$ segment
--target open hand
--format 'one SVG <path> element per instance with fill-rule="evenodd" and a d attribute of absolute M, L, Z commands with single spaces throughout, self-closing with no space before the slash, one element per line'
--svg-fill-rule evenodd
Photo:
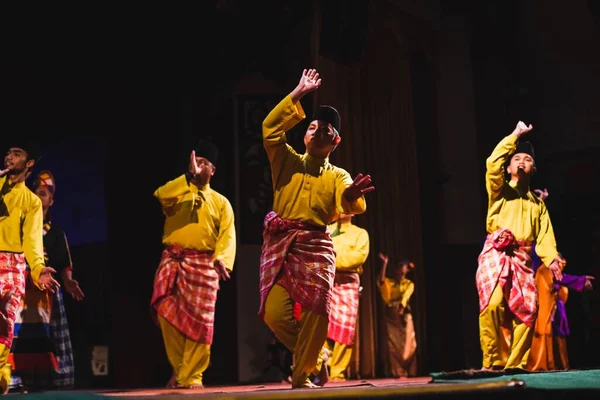
<path fill-rule="evenodd" d="M 379 254 L 379 258 L 385 263 L 387 264 L 389 261 L 389 257 L 387 255 L 380 252 Z"/>
<path fill-rule="evenodd" d="M 376 189 L 372 184 L 372 180 L 370 175 L 364 175 L 359 173 L 356 177 L 351 185 L 345 190 L 343 195 L 345 199 L 349 202 L 353 202 L 365 194 Z"/>
<path fill-rule="evenodd" d="M 81 289 L 79 285 L 78 281 L 77 281 L 73 279 L 63 279 L 65 291 L 69 293 L 75 300 L 79 301 L 83 299 L 84 298 L 84 294 Z"/>
<path fill-rule="evenodd" d="M 541 200 L 545 201 L 546 199 L 549 195 L 549 193 L 546 188 L 542 191 L 541 189 L 535 189 L 533 190 L 536 194 Z"/>
<path fill-rule="evenodd" d="M 557 258 L 548 266 L 548 268 L 556 281 L 562 281 L 563 278 L 560 263 L 561 265 L 561 259 Z"/>
<path fill-rule="evenodd" d="M 214 267 L 218 274 L 220 279 L 224 281 L 226 281 L 230 279 L 230 275 L 228 270 L 225 267 L 223 263 L 219 260 L 215 260 L 213 264 L 214 264 Z"/>
<path fill-rule="evenodd" d="M 595 277 L 591 276 L 585 276 L 586 280 L 584 286 L 584 291 L 589 291 L 593 289 L 593 286 L 591 281 L 595 279 Z"/>
<path fill-rule="evenodd" d="M 306 93 L 311 92 L 319 88 L 321 84 L 321 80 L 318 73 L 315 69 L 307 69 L 309 70 L 304 69 L 298 85 L 298 89 L 299 89 Z"/>
<path fill-rule="evenodd" d="M 43 290 L 47 290 L 53 294 L 57 291 L 60 286 L 60 284 L 52 277 L 52 273 L 56 273 L 55 269 L 48 267 L 44 267 L 39 275 L 39 279 L 38 283 L 39 287 Z"/>

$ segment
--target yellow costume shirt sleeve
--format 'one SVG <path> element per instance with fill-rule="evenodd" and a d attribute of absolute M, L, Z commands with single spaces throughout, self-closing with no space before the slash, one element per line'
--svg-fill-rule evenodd
<path fill-rule="evenodd" d="M 505 163 L 510 155 L 516 150 L 516 143 L 518 139 L 517 135 L 510 134 L 500 141 L 486 161 L 486 187 L 490 201 L 491 200 L 498 197 L 505 182 L 504 175 L 504 171 Z"/>
<path fill-rule="evenodd" d="M 32 196 L 31 208 L 26 211 L 22 229 L 23 235 L 23 251 L 31 271 L 31 276 L 35 285 L 39 287 L 39 277 L 43 268 L 45 267 L 44 261 L 43 240 L 43 214 L 41 201 L 36 195 Z"/>
<path fill-rule="evenodd" d="M 366 201 L 364 195 L 353 202 L 347 201 L 343 195 L 346 189 L 353 183 L 353 179 L 347 171 L 340 169 L 341 171 L 336 180 L 336 201 L 338 213 L 353 214 L 357 215 L 366 212 Z"/>
<path fill-rule="evenodd" d="M 291 152 L 295 153 L 291 147 L 287 145 L 286 131 L 292 128 L 306 117 L 300 102 L 293 103 L 289 94 L 269 113 L 263 122 L 262 128 L 263 140 L 263 144 L 270 162 L 273 176 L 273 182 L 275 183 L 284 166 L 287 157 Z"/>
<path fill-rule="evenodd" d="M 221 260 L 228 271 L 233 271 L 234 263 L 236 252 L 236 235 L 234 219 L 234 213 L 231 205 L 228 200 L 224 199 L 218 237 L 215 248 L 215 259 Z"/>
<path fill-rule="evenodd" d="M 384 280 L 382 283 L 378 278 L 377 282 L 377 286 L 379 290 L 381 297 L 383 301 L 386 305 L 390 305 L 392 301 L 393 297 L 393 293 L 392 282 L 389 278 L 384 278 Z"/>
<path fill-rule="evenodd" d="M 403 291 L 402 294 L 401 303 L 404 308 L 406 308 L 411 297 L 414 291 L 414 284 L 410 280 L 406 280 L 406 286 Z"/>
<path fill-rule="evenodd" d="M 159 188 L 154 192 L 154 196 L 160 201 L 162 205 L 164 210 L 168 209 L 177 203 L 178 197 L 190 192 L 190 188 L 185 175 L 180 176 L 180 177 L 168 182 L 164 185 Z"/>
<path fill-rule="evenodd" d="M 553 228 L 549 214 L 545 204 L 541 201 L 541 207 L 542 211 L 540 215 L 540 229 L 536 241 L 535 250 L 538 255 L 546 266 L 548 266 L 558 257 L 558 253 Z"/>

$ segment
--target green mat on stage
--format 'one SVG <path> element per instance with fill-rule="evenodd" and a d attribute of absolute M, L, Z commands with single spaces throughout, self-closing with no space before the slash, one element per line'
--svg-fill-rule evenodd
<path fill-rule="evenodd" d="M 596 389 L 600 390 L 600 369 L 594 369 L 592 370 L 577 370 L 545 372 L 529 372 L 521 370 L 503 371 L 491 371 L 469 370 L 460 371 L 431 373 L 430 375 L 433 379 L 432 383 L 442 383 L 495 382 L 513 380 L 518 380 L 524 382 L 526 387 L 532 389 L 557 390 L 582 389 Z"/>

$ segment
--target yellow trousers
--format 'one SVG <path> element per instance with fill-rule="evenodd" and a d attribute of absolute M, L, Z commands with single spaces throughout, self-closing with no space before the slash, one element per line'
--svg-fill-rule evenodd
<path fill-rule="evenodd" d="M 507 311 L 508 306 L 504 297 L 502 287 L 498 284 L 492 294 L 488 305 L 479 316 L 480 342 L 483 355 L 483 368 L 503 368 L 508 369 L 515 368 L 526 369 L 532 340 L 533 330 L 520 321 L 516 318 L 512 318 L 508 341 L 506 340 L 507 336 L 503 331 L 504 318 Z M 508 346 L 508 352 L 502 349 Z"/>
<path fill-rule="evenodd" d="M 8 359 L 10 352 L 10 348 L 5 346 L 4 344 L 0 344 L 0 395 L 8 391 L 8 387 L 10 383 L 12 371 L 12 367 L 10 363 L 9 364 Z"/>
<path fill-rule="evenodd" d="M 323 345 L 326 339 L 328 327 L 328 317 L 308 310 L 302 310 L 300 322 L 293 317 L 293 302 L 288 293 L 284 288 L 276 284 L 271 290 L 266 300 L 265 307 L 264 321 L 273 332 L 279 341 L 285 345 L 294 355 L 294 365 L 292 371 L 292 387 L 297 388 L 307 386 L 310 382 L 309 377 L 311 373 L 318 374 L 322 366 L 323 358 Z"/>
<path fill-rule="evenodd" d="M 332 353 L 327 364 L 330 368 L 329 378 L 332 380 L 345 380 L 346 378 L 345 373 L 351 360 L 353 348 L 353 346 L 347 345 L 329 340 L 326 341 L 326 347 L 333 352 Z"/>
<path fill-rule="evenodd" d="M 208 368 L 210 359 L 210 345 L 196 342 L 191 340 L 186 337 L 168 322 L 159 315 L 158 319 L 168 359 L 173 369 L 177 383 L 185 387 L 198 386 L 203 384 L 203 373 Z"/>

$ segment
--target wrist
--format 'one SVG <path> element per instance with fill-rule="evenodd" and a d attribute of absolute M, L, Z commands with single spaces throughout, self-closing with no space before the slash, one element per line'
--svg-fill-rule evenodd
<path fill-rule="evenodd" d="M 349 194 L 348 189 L 346 189 L 343 194 L 344 201 L 345 199 L 347 203 L 352 203 L 357 200 L 355 199 L 351 199 L 351 196 Z"/>
<path fill-rule="evenodd" d="M 304 90 L 303 85 L 299 85 L 290 93 L 290 97 L 292 101 L 292 103 L 296 103 L 302 99 L 308 92 L 309 91 Z"/>
<path fill-rule="evenodd" d="M 188 184 L 194 180 L 194 176 L 195 177 L 193 173 L 189 171 L 188 170 L 185 174 L 186 179 Z"/>

